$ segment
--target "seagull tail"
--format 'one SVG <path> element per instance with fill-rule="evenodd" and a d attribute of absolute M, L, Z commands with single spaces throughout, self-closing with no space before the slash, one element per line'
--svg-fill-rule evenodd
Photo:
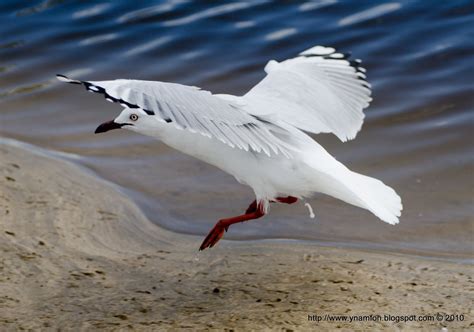
<path fill-rule="evenodd" d="M 315 144 L 311 150 L 311 153 L 305 153 L 305 160 L 311 171 L 310 177 L 313 181 L 314 191 L 323 193 L 334 197 L 353 205 L 369 210 L 375 215 L 383 221 L 393 225 L 398 224 L 402 209 L 401 197 L 390 187 L 386 185 L 381 181 L 352 171 L 347 168 L 333 157 L 317 143 L 313 141 Z"/>
<path fill-rule="evenodd" d="M 347 170 L 352 180 L 352 190 L 356 196 L 360 199 L 360 207 L 367 209 L 383 221 L 393 225 L 398 224 L 402 209 L 402 204 L 400 196 L 390 187 L 386 185 L 380 180 Z"/>

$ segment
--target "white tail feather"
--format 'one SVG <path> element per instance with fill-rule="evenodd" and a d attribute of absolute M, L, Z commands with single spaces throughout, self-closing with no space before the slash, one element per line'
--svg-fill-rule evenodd
<path fill-rule="evenodd" d="M 393 225 L 398 223 L 401 215 L 402 206 L 401 199 L 395 191 L 381 181 L 364 175 L 353 172 L 346 167 L 329 154 L 325 149 L 316 142 L 312 140 L 307 140 L 302 157 L 310 168 L 308 176 L 311 182 L 315 192 L 320 192 L 334 197 L 356 206 L 366 209 L 370 211 L 383 221 Z"/>
<path fill-rule="evenodd" d="M 393 189 L 385 184 L 380 180 L 356 173 L 348 170 L 354 179 L 355 187 L 352 189 L 356 195 L 360 198 L 363 204 L 361 207 L 365 208 L 369 210 L 382 220 L 393 225 L 398 224 L 401 213 L 402 207 L 401 199 Z"/>
<path fill-rule="evenodd" d="M 401 213 L 402 207 L 401 199 L 394 190 L 379 180 L 360 174 L 351 171 L 339 163 L 342 166 L 332 175 L 321 173 L 318 172 L 315 191 L 321 192 L 339 199 L 356 206 L 369 210 L 375 215 L 383 221 L 393 225 L 398 224 Z"/>

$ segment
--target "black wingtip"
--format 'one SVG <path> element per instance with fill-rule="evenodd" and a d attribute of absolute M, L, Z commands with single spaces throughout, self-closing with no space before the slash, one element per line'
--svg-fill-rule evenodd
<path fill-rule="evenodd" d="M 56 78 L 61 81 L 64 82 L 74 84 L 81 84 L 82 82 L 80 81 L 71 79 L 64 75 L 60 74 L 56 74 Z"/>

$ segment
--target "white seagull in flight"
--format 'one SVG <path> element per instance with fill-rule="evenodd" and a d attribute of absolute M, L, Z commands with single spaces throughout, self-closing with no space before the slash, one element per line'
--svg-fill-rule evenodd
<path fill-rule="evenodd" d="M 280 62 L 271 59 L 265 67 L 266 77 L 243 96 L 210 93 L 199 88 L 172 83 L 122 79 L 107 81 L 78 81 L 58 74 L 58 79 L 65 82 L 84 85 L 87 90 L 105 95 L 106 100 L 120 103 L 125 109 L 114 120 L 101 124 L 94 133 L 102 133 L 113 129 L 124 128 L 159 139 L 169 146 L 215 166 L 234 176 L 238 182 L 250 186 L 254 191 L 256 198 L 242 215 L 219 220 L 200 246 L 200 250 L 214 246 L 231 225 L 262 217 L 268 212 L 270 203 L 277 202 L 290 204 L 319 192 L 332 196 L 348 203 L 368 210 L 382 220 L 390 224 L 397 224 L 402 210 L 401 200 L 394 190 L 377 179 L 353 172 L 333 157 L 306 133 L 333 133 L 343 142 L 354 138 L 364 122 L 363 109 L 369 105 L 371 92 L 369 83 L 365 80 L 365 69 L 360 66 L 360 60 L 350 60 L 348 55 L 336 52 L 332 47 L 315 46 L 301 53 L 297 57 Z"/>

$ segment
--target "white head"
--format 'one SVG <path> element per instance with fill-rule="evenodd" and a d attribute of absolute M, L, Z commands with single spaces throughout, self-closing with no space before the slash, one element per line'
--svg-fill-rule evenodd
<path fill-rule="evenodd" d="M 149 129 L 151 129 L 150 123 L 154 121 L 151 120 L 152 115 L 147 114 L 144 110 L 137 108 L 125 108 L 114 120 L 103 123 L 96 128 L 95 132 L 96 134 L 106 132 L 114 129 L 118 129 L 123 128 L 138 132 L 145 133 Z"/>

